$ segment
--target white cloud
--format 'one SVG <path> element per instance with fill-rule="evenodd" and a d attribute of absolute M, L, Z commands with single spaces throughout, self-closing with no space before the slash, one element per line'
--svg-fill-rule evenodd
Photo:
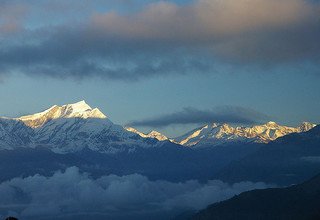
<path fill-rule="evenodd" d="M 136 174 L 124 176 L 108 175 L 95 180 L 85 173 L 80 173 L 77 167 L 70 167 L 64 172 L 56 172 L 52 177 L 46 177 L 38 175 L 25 178 L 15 178 L 11 180 L 0 184 L 0 212 L 3 216 L 8 214 L 8 211 L 18 213 L 20 218 L 27 219 L 55 216 L 61 217 L 80 213 L 84 214 L 99 213 L 110 215 L 121 215 L 125 210 L 125 214 L 136 214 L 141 215 L 145 212 L 151 213 L 156 212 L 177 210 L 198 209 L 205 208 L 208 204 L 229 198 L 243 191 L 259 188 L 266 188 L 268 185 L 261 183 L 244 182 L 230 185 L 218 180 L 210 181 L 204 184 L 200 183 L 195 180 L 188 181 L 183 183 L 175 183 L 164 181 L 151 181 L 142 175 Z"/>
<path fill-rule="evenodd" d="M 320 161 L 320 156 L 307 156 L 305 157 L 301 157 L 301 160 L 314 163 L 319 163 Z"/>

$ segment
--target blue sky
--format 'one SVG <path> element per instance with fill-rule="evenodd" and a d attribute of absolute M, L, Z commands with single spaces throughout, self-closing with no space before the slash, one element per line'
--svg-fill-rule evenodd
<path fill-rule="evenodd" d="M 252 115 L 256 123 L 271 120 L 290 125 L 296 125 L 303 121 L 319 122 L 320 96 L 319 81 L 320 47 L 318 39 L 320 39 L 320 3 L 301 0 L 251 0 L 247 1 L 241 0 L 211 1 L 207 0 L 185 1 L 91 1 L 57 1 L 53 3 L 48 1 L 16 1 L 0 1 L 0 98 L 1 104 L 0 115 L 12 117 L 44 110 L 54 104 L 64 104 L 85 100 L 93 107 L 98 107 L 116 123 L 124 125 L 134 121 L 142 124 L 145 120 L 181 112 L 185 108 L 191 108 L 212 114 L 212 110 L 223 106 L 244 108 L 246 117 L 254 112 L 268 116 L 263 118 Z M 139 127 L 143 131 L 154 129 L 159 130 L 170 136 L 175 136 L 202 123 L 178 122 L 174 121 L 164 126 L 151 125 Z M 235 124 L 242 115 L 233 111 L 228 113 Z"/>

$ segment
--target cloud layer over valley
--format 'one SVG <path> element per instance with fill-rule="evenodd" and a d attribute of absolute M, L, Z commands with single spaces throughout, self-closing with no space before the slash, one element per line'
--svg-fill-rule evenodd
<path fill-rule="evenodd" d="M 213 180 L 203 184 L 195 180 L 191 180 L 183 183 L 173 183 L 165 181 L 151 181 L 142 175 L 136 174 L 124 176 L 109 175 L 94 179 L 85 173 L 80 173 L 78 168 L 74 167 L 70 167 L 64 172 L 56 172 L 52 177 L 46 177 L 38 175 L 25 178 L 15 178 L 11 180 L 0 184 L 0 211 L 3 216 L 12 213 L 24 219 L 39 219 L 52 217 L 56 219 L 63 219 L 73 215 L 85 215 L 95 214 L 111 216 L 143 216 L 152 213 L 162 212 L 177 210 L 200 209 L 205 207 L 211 203 L 229 198 L 243 191 L 258 188 L 265 188 L 269 186 L 263 183 L 242 182 L 230 185 L 217 180 Z"/>

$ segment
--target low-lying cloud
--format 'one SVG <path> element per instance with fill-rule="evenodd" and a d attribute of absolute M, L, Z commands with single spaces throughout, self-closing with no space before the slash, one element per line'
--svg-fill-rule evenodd
<path fill-rule="evenodd" d="M 315 163 L 320 163 L 320 156 L 307 156 L 305 157 L 301 157 L 301 160 L 308 162 Z"/>
<path fill-rule="evenodd" d="M 233 106 L 223 106 L 208 110 L 201 110 L 194 108 L 185 108 L 181 111 L 154 117 L 154 118 L 145 119 L 137 121 L 134 121 L 128 124 L 130 126 L 135 126 L 158 127 L 163 127 L 171 125 L 198 124 L 203 124 L 215 122 L 216 123 L 230 123 L 249 124 L 253 124 L 263 122 L 269 119 L 269 116 L 251 109 L 241 107 Z"/>
<path fill-rule="evenodd" d="M 189 74 L 216 73 L 215 65 L 223 63 L 234 64 L 238 71 L 244 66 L 256 66 L 301 65 L 311 66 L 320 64 L 320 45 L 317 41 L 320 37 L 320 5 L 319 1 L 301 0 L 196 0 L 187 4 L 178 4 L 168 1 L 162 1 L 146 3 L 138 10 L 121 13 L 116 10 L 96 11 L 97 7 L 106 9 L 112 0 L 100 7 L 97 0 L 90 8 L 87 1 L 71 1 L 66 8 L 62 0 L 54 4 L 49 1 L 27 3 L 23 1 L 5 2 L 5 13 L 0 13 L 0 74 L 20 72 L 32 76 L 48 76 L 58 78 L 69 78 L 80 79 L 94 76 L 109 80 L 134 81 L 155 76 Z M 31 17 L 37 18 L 36 26 L 27 20 Z M 61 21 L 61 13 L 59 9 L 63 9 L 65 21 Z M 52 24 L 53 19 L 61 22 Z M 78 17 L 77 21 L 71 18 Z M 123 5 L 128 4 L 125 0 Z"/>
<path fill-rule="evenodd" d="M 46 177 L 38 175 L 25 178 L 15 178 L 11 180 L 0 184 L 0 213 L 3 217 L 9 213 L 14 213 L 22 219 L 37 219 L 53 217 L 57 219 L 79 214 L 85 215 L 96 214 L 112 216 L 136 214 L 143 215 L 143 213 L 162 212 L 178 209 L 180 210 L 197 209 L 205 208 L 208 204 L 229 198 L 244 191 L 260 188 L 266 188 L 268 185 L 261 183 L 242 182 L 231 185 L 218 180 L 213 180 L 203 184 L 195 180 L 191 180 L 183 183 L 175 183 L 164 181 L 151 181 L 142 175 L 136 174 L 124 176 L 109 175 L 94 179 L 85 173 L 80 173 L 77 167 L 70 167 L 64 172 L 56 172 L 52 177 Z"/>

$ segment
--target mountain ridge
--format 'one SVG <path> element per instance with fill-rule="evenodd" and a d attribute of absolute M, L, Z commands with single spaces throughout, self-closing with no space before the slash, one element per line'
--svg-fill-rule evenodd
<path fill-rule="evenodd" d="M 97 108 L 91 108 L 84 100 L 76 103 L 59 106 L 55 105 L 44 111 L 37 113 L 16 118 L 0 118 L 0 145 L 1 149 L 13 149 L 17 147 L 29 147 L 33 148 L 41 146 L 45 146 L 57 153 L 63 153 L 76 152 L 87 147 L 93 150 L 105 153 L 115 153 L 125 151 L 131 151 L 138 147 L 156 147 L 160 144 L 155 140 L 141 137 L 135 133 L 127 131 L 121 126 L 115 124 L 111 121 Z"/>
<path fill-rule="evenodd" d="M 298 183 L 302 180 L 310 178 L 320 171 L 320 147 L 320 127 L 319 125 L 308 131 L 301 133 L 293 133 L 279 138 L 263 146 L 256 151 L 249 154 L 239 160 L 234 161 L 220 171 L 215 177 L 229 183 L 233 183 L 243 181 L 250 181 L 257 182 L 262 181 L 270 183 L 275 183 L 278 185 L 285 186 L 289 184 Z"/>
<path fill-rule="evenodd" d="M 262 219 L 260 220 L 269 219 L 296 220 L 300 219 L 311 220 L 320 219 L 320 175 L 318 175 L 300 184 L 299 184 L 284 188 L 273 188 L 248 191 L 227 200 L 210 205 L 205 209 L 200 211 L 192 217 L 183 219 L 194 220 L 212 220 L 216 219 L 218 220 L 222 219 L 226 220 L 239 219 L 247 220 Z"/>
<path fill-rule="evenodd" d="M 284 136 L 291 133 L 296 133 L 305 132 L 316 126 L 316 125 L 309 122 L 304 122 L 297 127 L 283 126 L 271 121 L 267 123 L 260 125 L 256 125 L 249 127 L 240 126 L 234 127 L 230 125 L 225 123 L 221 124 L 214 123 L 205 125 L 189 132 L 181 136 L 174 139 L 174 142 L 186 146 L 191 147 L 196 146 L 215 145 L 219 145 L 223 143 L 230 142 L 246 142 L 267 143 L 275 140 L 280 137 Z"/>
<path fill-rule="evenodd" d="M 125 127 L 126 130 L 131 132 L 135 133 L 144 138 L 154 138 L 160 141 L 170 140 L 169 139 L 169 138 L 157 131 L 153 130 L 148 133 L 145 133 L 141 132 L 138 130 L 132 127 Z"/>
<path fill-rule="evenodd" d="M 22 121 L 23 122 L 28 126 L 33 128 L 37 128 L 42 126 L 47 122 L 50 120 L 54 119 L 63 118 L 102 118 L 100 119 L 108 118 L 97 108 L 92 109 L 83 99 L 82 101 L 72 104 L 68 104 L 60 106 L 56 105 L 54 105 L 48 109 L 44 111 L 37 113 L 20 117 L 15 119 Z"/>
<path fill-rule="evenodd" d="M 162 142 L 170 141 L 176 144 L 188 147 L 209 146 L 214 146 L 239 142 L 248 143 L 254 142 L 261 143 L 267 143 L 290 133 L 307 131 L 316 125 L 304 121 L 298 128 L 282 126 L 274 122 L 269 122 L 263 125 L 258 125 L 250 127 L 233 127 L 227 124 L 221 124 L 213 123 L 194 130 L 179 138 L 171 139 L 157 131 L 152 131 L 146 134 L 141 132 L 134 128 L 126 128 L 115 124 L 103 113 L 97 108 L 92 108 L 84 101 L 80 101 L 72 104 L 68 104 L 60 106 L 54 105 L 46 110 L 34 114 L 22 116 L 17 118 L 0 118 L 0 149 L 11 149 L 17 147 L 31 147 L 46 146 L 58 153 L 74 152 L 87 147 L 93 150 L 106 153 L 114 153 L 122 151 L 131 151 L 138 147 L 154 147 L 161 146 Z"/>

